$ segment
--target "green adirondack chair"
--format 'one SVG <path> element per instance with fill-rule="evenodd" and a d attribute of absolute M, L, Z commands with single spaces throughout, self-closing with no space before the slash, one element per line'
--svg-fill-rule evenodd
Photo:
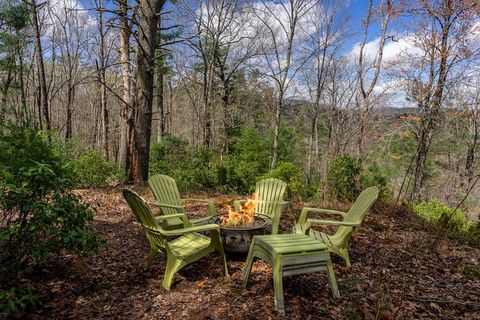
<path fill-rule="evenodd" d="M 261 180 L 256 183 L 256 188 L 255 192 L 256 196 L 255 203 L 255 212 L 267 216 L 272 222 L 272 234 L 277 234 L 278 232 L 280 219 L 282 211 L 288 203 L 288 201 L 284 201 L 283 198 L 287 184 L 281 180 L 273 178 L 270 178 Z M 248 200 L 238 200 L 234 202 L 234 207 L 237 212 L 240 208 L 240 205 L 246 202 Z"/>
<path fill-rule="evenodd" d="M 160 207 L 162 215 L 169 216 L 180 213 L 187 214 L 182 204 L 187 201 L 192 202 L 208 203 L 208 216 L 197 219 L 189 219 L 186 225 L 191 226 L 201 225 L 207 223 L 211 216 L 216 215 L 215 204 L 214 200 L 202 199 L 181 199 L 175 180 L 167 175 L 158 174 L 149 178 L 148 183 L 154 195 L 155 199 L 154 205 Z M 184 226 L 184 222 L 177 217 L 170 217 L 164 221 L 163 224 L 164 229 L 169 230 L 181 228 Z"/>
<path fill-rule="evenodd" d="M 330 252 L 334 253 L 343 257 L 346 262 L 347 266 L 351 265 L 348 252 L 348 243 L 354 228 L 360 225 L 364 217 L 378 197 L 379 189 L 374 186 L 366 189 L 360 194 L 348 212 L 346 213 L 340 211 L 314 208 L 307 207 L 303 208 L 298 222 L 294 228 L 295 233 L 306 234 L 312 236 L 326 244 Z M 307 219 L 308 212 L 321 213 L 335 215 L 339 215 L 344 219 L 341 221 L 329 220 Z M 316 225 L 330 225 L 339 226 L 335 234 L 331 235 L 312 229 L 311 226 Z"/>
<path fill-rule="evenodd" d="M 136 218 L 141 224 L 145 232 L 151 248 L 147 263 L 147 268 L 150 268 L 155 257 L 161 252 L 167 254 L 167 264 L 162 285 L 164 289 L 169 290 L 175 273 L 185 266 L 203 257 L 213 250 L 219 250 L 221 257 L 221 261 L 223 262 L 225 274 L 228 278 L 228 271 L 223 247 L 220 239 L 219 226 L 215 224 L 211 224 L 168 231 L 161 228 L 158 223 L 168 218 L 168 216 L 164 216 L 154 217 L 145 200 L 132 190 L 124 189 L 123 195 L 133 212 Z M 188 217 L 183 213 L 176 213 L 175 216 L 188 225 Z M 197 232 L 207 231 L 210 233 L 210 238 Z M 167 240 L 166 236 L 178 236 L 173 240 Z"/>

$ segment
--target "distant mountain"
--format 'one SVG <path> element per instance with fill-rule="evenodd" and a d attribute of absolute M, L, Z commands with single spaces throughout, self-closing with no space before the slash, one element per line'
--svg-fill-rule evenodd
<path fill-rule="evenodd" d="M 411 115 L 415 115 L 418 113 L 418 109 L 414 107 L 378 107 L 373 110 L 374 116 L 386 120 L 391 120 L 398 119 L 402 116 Z M 313 103 L 305 99 L 285 98 L 285 107 L 283 111 L 283 114 L 287 119 L 291 120 L 295 120 L 305 106 L 313 106 Z M 329 106 L 325 104 L 321 106 L 321 113 L 328 111 Z"/>
<path fill-rule="evenodd" d="M 381 108 L 378 108 L 374 109 L 374 113 L 375 113 L 380 117 L 386 119 L 397 119 L 401 117 L 402 116 L 410 115 L 414 115 L 418 114 L 418 109 L 414 107 L 404 107 L 400 108 L 390 107 L 385 107 Z"/>

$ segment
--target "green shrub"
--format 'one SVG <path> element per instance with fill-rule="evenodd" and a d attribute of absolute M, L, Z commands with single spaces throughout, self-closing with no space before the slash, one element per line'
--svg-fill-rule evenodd
<path fill-rule="evenodd" d="M 480 223 L 477 221 L 468 221 L 466 214 L 463 210 L 457 209 L 454 213 L 454 209 L 438 201 L 434 200 L 429 202 L 423 201 L 418 204 L 413 206 L 414 211 L 422 218 L 430 222 L 437 224 L 453 233 L 467 238 L 473 242 L 480 242 Z"/>
<path fill-rule="evenodd" d="M 414 211 L 422 218 L 428 221 L 439 224 L 449 230 L 456 232 L 465 231 L 467 227 L 467 221 L 465 213 L 461 210 L 457 209 L 452 216 L 454 209 L 438 201 L 434 200 L 429 202 L 423 201 L 416 205 L 414 205 Z"/>
<path fill-rule="evenodd" d="M 360 189 L 364 189 L 373 186 L 377 186 L 379 189 L 379 196 L 378 201 L 385 203 L 388 203 L 392 201 L 392 194 L 391 190 L 387 187 L 387 178 L 379 167 L 375 164 L 371 164 L 362 170 L 361 179 L 360 178 L 361 184 Z"/>
<path fill-rule="evenodd" d="M 326 184 L 327 188 L 332 195 L 333 196 L 342 200 L 346 200 L 353 201 L 358 195 L 360 191 L 360 181 L 361 167 L 355 160 L 347 155 L 341 155 L 333 160 L 328 170 L 327 175 Z"/>
<path fill-rule="evenodd" d="M 6 315 L 17 312 L 24 312 L 30 308 L 36 308 L 39 303 L 40 299 L 40 295 L 33 293 L 31 289 L 20 287 L 13 287 L 6 290 L 0 289 L 0 312 Z M 0 318 L 4 318 L 1 316 L 0 314 Z"/>
<path fill-rule="evenodd" d="M 261 178 L 276 178 L 282 180 L 287 183 L 287 197 L 290 198 L 300 195 L 304 190 L 304 185 L 302 182 L 303 178 L 301 175 L 300 171 L 293 163 L 287 162 L 279 162 L 277 167 L 267 174 Z"/>
<path fill-rule="evenodd" d="M 44 135 L 31 131 L 15 128 L 0 132 L 0 199 L 0 276 L 0 288 L 3 292 L 2 305 L 7 298 L 9 308 L 20 304 L 10 301 L 22 301 L 24 293 L 21 289 L 16 290 L 18 280 L 17 275 L 23 272 L 32 261 L 44 260 L 66 251 L 79 253 L 96 250 L 100 240 L 91 228 L 93 217 L 92 212 L 70 191 L 74 184 L 67 162 L 47 140 Z M 21 296 L 12 298 L 13 293 Z"/>
<path fill-rule="evenodd" d="M 73 178 L 77 186 L 97 186 L 121 181 L 125 180 L 125 173 L 113 162 L 105 161 L 98 151 L 92 149 L 88 149 L 77 157 L 73 157 L 70 161 L 70 165 L 72 169 Z"/>
<path fill-rule="evenodd" d="M 97 186 L 112 183 L 124 181 L 126 177 L 124 172 L 118 166 L 115 162 L 103 160 L 101 153 L 81 143 L 74 141 L 63 142 L 58 139 L 55 143 L 55 147 L 60 153 L 64 155 L 67 167 L 71 171 L 72 179 L 76 187 Z"/>

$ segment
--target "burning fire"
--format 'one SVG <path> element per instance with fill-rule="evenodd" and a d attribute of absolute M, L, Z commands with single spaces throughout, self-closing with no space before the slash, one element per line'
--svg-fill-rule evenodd
<path fill-rule="evenodd" d="M 255 219 L 255 206 L 256 194 L 254 194 L 252 198 L 247 200 L 245 204 L 241 205 L 239 212 L 232 210 L 232 206 L 227 206 L 228 213 L 225 215 L 220 217 L 220 221 L 222 226 L 244 226 L 246 227 L 253 226 Z"/>

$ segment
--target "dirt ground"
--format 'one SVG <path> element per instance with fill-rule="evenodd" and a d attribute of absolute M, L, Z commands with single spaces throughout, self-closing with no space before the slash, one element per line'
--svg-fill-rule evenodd
<path fill-rule="evenodd" d="M 376 207 L 366 218 L 362 226 L 355 231 L 350 242 L 351 267 L 347 267 L 342 259 L 332 255 L 341 297 L 335 300 L 331 295 L 325 273 L 321 272 L 284 278 L 286 315 L 278 314 L 274 308 L 272 274 L 270 266 L 260 260 L 255 263 L 247 290 L 242 287 L 243 259 L 227 257 L 230 279 L 226 282 L 218 253 L 214 253 L 184 268 L 176 275 L 170 293 L 161 288 L 165 264 L 165 256 L 158 256 L 149 272 L 145 268 L 149 247 L 145 235 L 122 197 L 120 188 L 78 190 L 84 201 L 89 203 L 96 212 L 94 227 L 107 241 L 98 254 L 79 257 L 69 255 L 36 269 L 30 280 L 43 295 L 42 307 L 25 317 L 32 319 L 293 319 L 480 319 L 480 249 L 443 236 L 435 245 L 431 245 L 438 232 L 402 208 Z M 286 210 L 282 219 L 283 233 L 289 232 L 294 220 L 299 214 L 302 204 L 295 204 Z M 206 212 L 205 206 L 188 204 L 187 209 L 190 216 L 199 216 Z M 219 207 L 232 199 L 226 195 L 212 195 Z M 145 191 L 147 202 L 152 203 L 152 196 Z"/>

